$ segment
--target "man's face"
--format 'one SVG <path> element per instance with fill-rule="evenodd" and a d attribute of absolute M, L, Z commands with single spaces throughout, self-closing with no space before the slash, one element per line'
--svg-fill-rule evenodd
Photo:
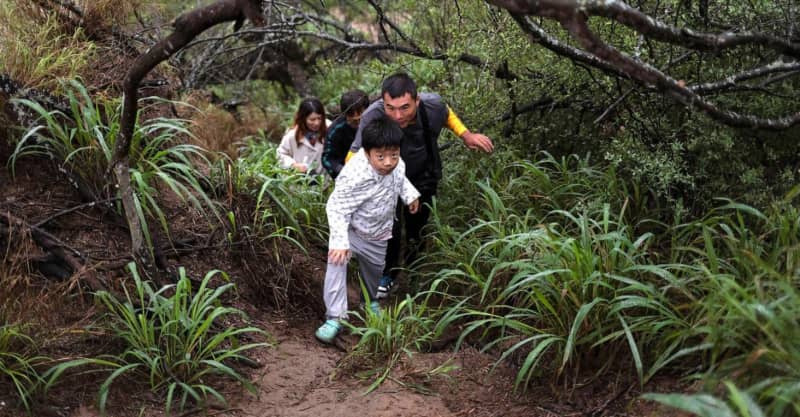
<path fill-rule="evenodd" d="M 346 120 L 347 124 L 353 128 L 358 128 L 361 117 L 363 113 L 363 111 L 355 111 L 351 113 L 353 114 L 346 114 Z"/>
<path fill-rule="evenodd" d="M 400 147 L 382 147 L 380 148 L 374 148 L 366 151 L 367 158 L 370 164 L 380 175 L 385 176 L 391 173 L 395 169 L 399 162 L 400 158 Z"/>
<path fill-rule="evenodd" d="M 410 124 L 415 121 L 416 117 L 417 108 L 419 104 L 419 95 L 416 99 L 412 99 L 410 93 L 406 93 L 402 96 L 395 98 L 391 98 L 387 92 L 383 96 L 384 105 L 383 103 L 385 112 L 388 116 L 399 124 L 401 128 L 405 128 Z"/>

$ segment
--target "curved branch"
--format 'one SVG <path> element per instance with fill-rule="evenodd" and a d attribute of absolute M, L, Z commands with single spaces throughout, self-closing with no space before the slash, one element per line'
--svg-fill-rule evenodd
<path fill-rule="evenodd" d="M 600 16 L 615 20 L 650 38 L 695 50 L 708 51 L 718 51 L 748 44 L 760 45 L 796 58 L 800 58 L 800 44 L 790 42 L 772 35 L 747 31 L 736 34 L 732 33 L 711 34 L 698 32 L 685 28 L 680 28 L 660 22 L 620 0 L 486 0 L 490 3 L 514 13 L 549 17 L 560 21 L 572 15 L 580 13 L 590 16 Z"/>
<path fill-rule="evenodd" d="M 138 111 L 138 87 L 146 75 L 157 65 L 171 56 L 208 28 L 223 22 L 249 20 L 257 25 L 263 24 L 264 19 L 261 13 L 261 0 L 220 0 L 211 5 L 188 12 L 178 17 L 173 24 L 174 32 L 152 47 L 144 54 L 138 57 L 129 70 L 123 83 L 124 98 L 120 129 L 116 142 L 114 154 L 109 167 L 115 174 L 131 235 L 133 257 L 148 271 L 152 264 L 150 251 L 146 249 L 143 228 L 138 215 L 138 210 L 131 186 L 128 157 Z"/>
<path fill-rule="evenodd" d="M 738 82 L 744 81 L 776 73 L 791 73 L 800 71 L 800 62 L 794 61 L 790 62 L 776 61 L 767 65 L 749 70 L 741 73 L 729 76 L 723 80 L 691 86 L 689 89 L 701 95 L 728 90 L 735 88 Z"/>
<path fill-rule="evenodd" d="M 606 44 L 588 28 L 586 17 L 582 15 L 574 15 L 569 19 L 564 19 L 561 23 L 574 38 L 578 40 L 587 51 L 617 67 L 639 83 L 654 86 L 685 105 L 693 106 L 703 111 L 712 118 L 732 127 L 754 128 L 774 130 L 782 130 L 800 123 L 800 112 L 787 116 L 774 119 L 767 119 L 745 114 L 720 109 L 713 104 L 705 100 L 693 91 L 650 65 L 637 61 L 612 47 Z"/>
<path fill-rule="evenodd" d="M 559 40 L 545 32 L 541 27 L 532 22 L 530 18 L 519 14 L 511 13 L 511 17 L 517 22 L 520 27 L 528 36 L 532 42 L 537 43 L 558 55 L 568 58 L 573 61 L 580 62 L 601 70 L 606 73 L 615 76 L 623 78 L 629 78 L 628 75 L 608 63 L 597 57 L 584 51 L 561 42 Z"/>

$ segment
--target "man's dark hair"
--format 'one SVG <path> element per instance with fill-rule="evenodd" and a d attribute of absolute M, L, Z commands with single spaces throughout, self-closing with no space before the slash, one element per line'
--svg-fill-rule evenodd
<path fill-rule="evenodd" d="M 397 123 L 386 115 L 381 115 L 371 121 L 363 128 L 362 135 L 362 147 L 367 151 L 376 148 L 400 148 L 403 138 L 403 131 Z"/>
<path fill-rule="evenodd" d="M 363 112 L 369 105 L 369 98 L 367 94 L 361 90 L 355 89 L 347 92 L 342 95 L 340 101 L 340 109 L 342 114 L 349 116 Z"/>
<path fill-rule="evenodd" d="M 385 79 L 382 84 L 381 97 L 384 97 L 387 92 L 390 98 L 397 98 L 401 97 L 407 93 L 409 93 L 412 99 L 417 99 L 417 89 L 416 84 L 412 78 L 407 74 L 402 72 L 398 72 Z"/>

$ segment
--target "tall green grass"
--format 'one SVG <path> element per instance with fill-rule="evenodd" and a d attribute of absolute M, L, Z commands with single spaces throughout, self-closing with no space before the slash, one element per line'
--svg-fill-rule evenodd
<path fill-rule="evenodd" d="M 376 368 L 373 373 L 376 377 L 366 392 L 374 390 L 386 379 L 392 369 L 401 359 L 404 355 L 410 357 L 416 352 L 424 350 L 435 337 L 435 322 L 429 313 L 427 300 L 421 294 L 413 298 L 409 295 L 395 303 L 382 308 L 377 314 L 370 310 L 363 313 L 353 312 L 352 314 L 361 325 L 346 323 L 353 333 L 360 339 L 350 354 L 351 358 L 367 358 Z"/>
<path fill-rule="evenodd" d="M 244 153 L 236 162 L 237 182 L 236 188 L 240 191 L 253 195 L 256 201 L 253 223 L 258 231 L 282 231 L 283 235 L 293 241 L 302 248 L 309 244 L 326 246 L 328 236 L 325 206 L 328 196 L 332 190 L 332 181 L 322 176 L 307 175 L 280 168 L 276 151 L 277 145 L 266 141 L 263 137 L 259 140 L 249 140 Z"/>
<path fill-rule="evenodd" d="M 107 177 L 116 139 L 120 130 L 121 103 L 117 100 L 94 100 L 83 85 L 77 81 L 70 81 L 66 90 L 70 108 L 70 114 L 45 109 L 39 103 L 20 99 L 18 103 L 34 111 L 39 117 L 38 124 L 30 128 L 19 141 L 9 161 L 12 171 L 22 156 L 35 155 L 49 157 L 65 172 L 98 200 L 115 195 L 114 182 Z M 169 225 L 159 197 L 167 189 L 208 218 L 221 221 L 212 195 L 207 192 L 211 187 L 207 175 L 209 163 L 201 148 L 179 142 L 180 136 L 189 136 L 184 120 L 159 117 L 137 123 L 132 138 L 129 158 L 131 182 L 141 219 L 146 226 L 149 219 L 155 219 L 166 233 L 170 234 Z M 139 114 L 162 100 L 155 98 L 141 100 L 145 106 Z M 147 234 L 147 239 L 151 243 L 151 236 Z"/>
<path fill-rule="evenodd" d="M 706 371 L 696 376 L 712 387 L 724 379 L 733 379 L 761 404 L 769 415 L 800 415 L 800 299 L 800 210 L 794 202 L 799 188 L 764 210 L 729 202 L 714 210 L 705 218 L 683 226 L 694 229 L 693 238 L 687 238 L 679 256 L 694 263 L 691 269 L 703 298 L 693 307 L 701 319 L 692 330 L 692 337 L 698 338 L 709 346 L 704 358 Z"/>
<path fill-rule="evenodd" d="M 35 343 L 23 330 L 19 325 L 5 323 L 0 326 L 0 387 L 7 386 L 11 387 L 7 392 L 13 392 L 26 410 L 30 410 L 32 395 L 42 381 L 40 372 L 36 369 L 47 361 L 45 357 L 35 354 Z"/>
<path fill-rule="evenodd" d="M 225 396 L 214 386 L 220 378 L 228 378 L 239 383 L 251 392 L 255 392 L 255 386 L 233 365 L 238 362 L 253 363 L 245 355 L 248 351 L 268 345 L 263 342 L 244 343 L 254 337 L 265 337 L 265 332 L 255 327 L 232 325 L 230 320 L 245 315 L 241 310 L 223 304 L 223 296 L 233 288 L 233 283 L 225 283 L 215 288 L 210 286 L 212 281 L 218 277 L 227 282 L 227 276 L 218 270 L 207 273 L 198 286 L 194 287 L 191 280 L 181 268 L 178 284 L 155 289 L 149 281 L 141 281 L 134 264 L 130 264 L 130 269 L 134 285 L 134 293 L 126 292 L 125 300 L 119 300 L 107 292 L 98 293 L 97 298 L 107 310 L 111 334 L 123 344 L 124 352 L 114 355 L 74 360 L 57 365 L 44 374 L 49 386 L 67 370 L 88 365 L 98 366 L 109 370 L 110 374 L 99 388 L 98 404 L 101 411 L 105 410 L 112 384 L 123 376 L 147 383 L 153 392 L 164 395 L 167 415 L 176 404 L 178 409 L 183 409 L 191 402 L 205 407 L 211 399 L 225 405 Z"/>
<path fill-rule="evenodd" d="M 748 393 L 737 388 L 735 384 L 726 380 L 725 385 L 728 395 L 727 401 L 711 394 L 645 394 L 643 398 L 655 401 L 670 407 L 679 409 L 700 417 L 762 417 L 767 414 Z"/>
<path fill-rule="evenodd" d="M 435 323 L 433 337 L 447 333 L 449 328 L 461 329 L 457 345 L 475 344 L 517 367 L 516 386 L 525 388 L 536 376 L 569 382 L 581 375 L 600 375 L 630 368 L 642 385 L 660 372 L 697 377 L 712 391 L 724 380 L 734 380 L 770 416 L 800 415 L 800 379 L 797 372 L 800 306 L 800 210 L 794 202 L 798 189 L 764 210 L 726 200 L 699 220 L 682 220 L 686 213 L 664 211 L 647 190 L 619 178 L 613 169 L 602 169 L 583 158 L 555 159 L 545 154 L 540 161 L 523 161 L 502 153 L 490 163 L 458 157 L 454 173 L 445 182 L 441 198 L 434 203 L 428 234 L 431 245 L 409 273 L 420 275 L 438 295 L 436 305 L 425 306 Z M 664 217 L 676 219 L 672 225 L 663 222 Z"/>

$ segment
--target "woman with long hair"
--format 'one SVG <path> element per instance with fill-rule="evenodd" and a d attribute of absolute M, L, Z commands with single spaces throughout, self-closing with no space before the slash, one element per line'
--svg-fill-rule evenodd
<path fill-rule="evenodd" d="M 324 172 L 321 161 L 328 124 L 324 107 L 321 101 L 313 96 L 302 100 L 294 117 L 294 125 L 285 133 L 277 150 L 281 167 L 289 169 L 290 168 L 302 173 L 307 173 L 316 175 Z"/>

